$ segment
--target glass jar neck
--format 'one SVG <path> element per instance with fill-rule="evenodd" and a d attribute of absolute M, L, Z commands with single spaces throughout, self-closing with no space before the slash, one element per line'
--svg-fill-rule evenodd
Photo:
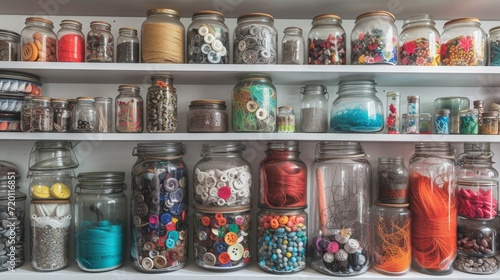
<path fill-rule="evenodd" d="M 30 21 L 32 22 L 27 22 L 26 25 L 28 27 L 35 27 L 42 28 L 46 29 L 51 30 L 53 29 L 53 25 L 52 25 L 48 23 L 37 21 Z"/>
<path fill-rule="evenodd" d="M 119 91 L 119 95 L 132 96 L 136 96 L 140 95 L 140 90 L 127 88 L 125 89 L 120 89 Z"/>
<path fill-rule="evenodd" d="M 325 87 L 322 85 L 307 85 L 301 89 L 301 92 L 305 95 L 325 95 L 328 93 L 326 87 Z"/>
<path fill-rule="evenodd" d="M 404 165 L 404 158 L 400 157 L 379 157 L 378 161 L 379 163 L 379 165 L 387 165 L 391 164 L 396 165 Z"/>
<path fill-rule="evenodd" d="M 468 28 L 466 27 L 480 28 L 481 24 L 479 22 L 473 21 L 465 21 L 463 22 L 459 22 L 447 24 L 445 24 L 443 30 L 446 31 L 453 28 Z"/>
<path fill-rule="evenodd" d="M 415 145 L 415 152 L 410 161 L 411 162 L 413 158 L 418 157 L 439 157 L 454 160 L 454 154 L 455 150 L 450 143 L 437 142 L 435 143 L 420 143 Z"/>
<path fill-rule="evenodd" d="M 91 25 L 91 30 L 97 30 L 109 32 L 111 31 L 111 27 L 110 26 L 99 24 L 95 24 L 97 25 Z"/>
<path fill-rule="evenodd" d="M 340 81 L 339 86 L 339 88 L 337 94 L 342 95 L 375 95 L 377 91 L 375 87 L 376 83 L 372 80 L 361 80 L 359 81 Z"/>
<path fill-rule="evenodd" d="M 405 19 L 403 25 L 403 30 L 411 29 L 415 27 L 426 27 L 435 28 L 435 23 L 431 15 L 423 14 L 424 15 L 419 15 Z"/>
<path fill-rule="evenodd" d="M 62 23 L 61 26 L 62 29 L 70 29 L 80 31 L 82 30 L 82 26 L 77 24 L 71 23 Z"/>
<path fill-rule="evenodd" d="M 231 143 L 221 144 L 204 144 L 202 148 L 201 155 L 203 157 L 216 157 L 220 156 L 225 157 L 241 157 L 243 152 L 244 151 L 246 147 L 242 144 L 238 142 L 229 142 Z"/>
<path fill-rule="evenodd" d="M 52 106 L 55 107 L 60 107 L 64 108 L 69 106 L 67 102 L 52 102 Z"/>
<path fill-rule="evenodd" d="M 341 26 L 342 21 L 337 18 L 333 17 L 322 17 L 324 18 L 315 19 L 314 18 L 312 23 L 313 27 L 325 25 L 334 25 Z"/>
<path fill-rule="evenodd" d="M 193 16 L 192 20 L 193 22 L 198 21 L 208 21 L 206 20 L 216 21 L 222 23 L 224 22 L 224 17 L 218 14 L 207 13 L 205 14 L 200 14 Z"/>
<path fill-rule="evenodd" d="M 367 160 L 369 157 L 365 153 L 360 143 L 358 142 L 322 142 L 316 145 L 316 159 L 322 161 L 320 160 L 339 159 L 352 159 Z"/>
<path fill-rule="evenodd" d="M 119 35 L 121 36 L 128 37 L 136 37 L 137 35 L 137 30 L 127 29 L 123 29 L 119 31 Z"/>
<path fill-rule="evenodd" d="M 34 102 L 33 103 L 37 105 L 44 106 L 49 106 L 50 104 L 50 100 L 42 100 L 36 99 L 32 101 Z"/>
<path fill-rule="evenodd" d="M 138 160 L 157 159 L 180 159 L 186 152 L 185 146 L 181 143 L 140 143 L 136 148 L 135 146 L 131 155 L 136 156 L 140 159 Z"/>
<path fill-rule="evenodd" d="M 173 77 L 169 76 L 152 76 L 151 79 L 153 88 L 154 87 L 164 87 L 169 86 L 167 87 L 172 87 L 173 83 Z"/>
<path fill-rule="evenodd" d="M 274 24 L 274 20 L 272 18 L 265 16 L 247 16 L 249 17 L 240 18 L 237 20 L 237 24 L 255 23 L 259 23 L 263 24 L 272 25 Z"/>
<path fill-rule="evenodd" d="M 302 36 L 302 30 L 297 28 L 289 28 L 284 30 L 285 36 Z"/>
<path fill-rule="evenodd" d="M 278 109 L 279 113 L 286 114 L 290 114 L 294 113 L 294 109 L 292 108 L 280 108 Z"/>

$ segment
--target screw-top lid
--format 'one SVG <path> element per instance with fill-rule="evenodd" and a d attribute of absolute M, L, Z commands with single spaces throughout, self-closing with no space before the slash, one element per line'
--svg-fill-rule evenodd
<path fill-rule="evenodd" d="M 178 17 L 179 15 L 178 11 L 177 11 L 173 9 L 163 8 L 152 8 L 154 9 L 149 9 L 147 12 L 147 16 L 153 15 L 156 14 L 168 14 L 173 15 Z"/>

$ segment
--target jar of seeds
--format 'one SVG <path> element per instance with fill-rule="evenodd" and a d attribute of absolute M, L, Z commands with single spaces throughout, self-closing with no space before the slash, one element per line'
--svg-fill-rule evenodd
<path fill-rule="evenodd" d="M 114 61 L 114 39 L 111 33 L 111 24 L 106 22 L 98 21 L 92 21 L 90 24 L 91 29 L 87 35 L 86 62 L 103 62 L 110 63 Z"/>
<path fill-rule="evenodd" d="M 146 101 L 146 128 L 148 132 L 175 132 L 177 128 L 177 97 L 176 90 L 173 86 L 173 77 L 167 74 L 163 75 L 152 75 L 152 83 L 148 90 Z"/>
<path fill-rule="evenodd" d="M 282 64 L 297 64 L 301 65 L 305 63 L 305 58 L 304 60 L 305 52 L 305 41 L 302 34 L 302 29 L 298 27 L 287 27 L 284 31 L 285 34 L 282 41 Z"/>
<path fill-rule="evenodd" d="M 42 132 L 49 132 L 53 130 L 53 118 L 54 112 L 51 106 L 51 100 L 49 97 L 41 96 L 37 96 L 32 98 L 32 108 L 31 123 L 32 127 L 31 131 Z"/>
<path fill-rule="evenodd" d="M 296 128 L 296 118 L 294 112 L 294 107 L 292 106 L 279 106 L 278 111 L 277 122 L 278 132 L 283 133 L 291 133 L 295 132 Z"/>
<path fill-rule="evenodd" d="M 52 107 L 54 111 L 54 119 L 53 123 L 54 131 L 59 132 L 66 132 L 70 131 L 71 125 L 71 113 L 67 99 L 52 99 Z"/>
<path fill-rule="evenodd" d="M 312 27 L 309 33 L 308 48 L 308 64 L 339 65 L 346 65 L 346 36 L 345 31 L 342 26 L 342 21 L 339 16 L 332 14 L 323 14 L 313 18 Z"/>
<path fill-rule="evenodd" d="M 250 13 L 239 16 L 237 22 L 238 25 L 234 31 L 233 58 L 233 64 L 277 64 L 277 54 L 278 56 L 277 44 L 278 36 L 277 31 L 274 26 L 274 20 L 271 15 L 263 13 Z"/>
<path fill-rule="evenodd" d="M 188 28 L 187 35 L 187 55 L 188 63 L 228 64 L 229 64 L 229 32 L 228 28 L 224 23 L 224 18 L 222 13 L 215 11 L 209 11 L 205 10 L 194 13 L 192 18 L 192 22 Z"/>
<path fill-rule="evenodd" d="M 228 132 L 228 116 L 226 109 L 225 101 L 221 100 L 214 100 L 207 99 L 203 100 L 196 100 L 192 101 L 187 114 L 187 132 Z"/>
<path fill-rule="evenodd" d="M 139 63 L 139 40 L 137 36 L 137 30 L 133 28 L 128 28 L 124 27 L 119 29 L 119 36 L 117 39 L 117 52 L 116 57 L 117 55 L 116 62 L 119 63 Z"/>
<path fill-rule="evenodd" d="M 90 97 L 78 97 L 77 99 L 78 103 L 74 108 L 72 112 L 72 132 L 94 132 L 97 125 L 97 116 L 94 98 Z"/>

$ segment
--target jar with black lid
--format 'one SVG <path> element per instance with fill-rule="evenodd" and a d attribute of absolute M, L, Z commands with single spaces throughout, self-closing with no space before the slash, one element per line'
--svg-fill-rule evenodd
<path fill-rule="evenodd" d="M 206 99 L 202 100 L 197 100 L 191 101 L 187 115 L 187 132 L 203 132 L 207 133 L 214 132 L 214 133 L 227 132 L 228 130 L 228 116 L 226 109 L 225 101 L 221 100 Z"/>
<path fill-rule="evenodd" d="M 399 37 L 399 53 L 398 53 L 400 64 L 405 65 L 430 66 L 440 66 L 440 50 L 441 42 L 439 33 L 435 27 L 435 23 L 432 16 L 428 14 L 420 14 L 409 17 L 404 20 L 403 29 Z"/>
<path fill-rule="evenodd" d="M 132 28 L 123 27 L 119 29 L 119 36 L 117 39 L 116 45 L 117 50 L 116 57 L 116 63 L 139 63 L 140 58 L 139 57 L 139 40 L 137 36 L 137 29 Z"/>
<path fill-rule="evenodd" d="M 444 30 L 441 37 L 441 64 L 448 66 L 482 66 L 486 65 L 487 57 L 487 35 L 481 27 L 481 24 L 478 18 L 469 17 L 450 20 L 444 24 Z"/>
<path fill-rule="evenodd" d="M 274 19 L 271 15 L 263 13 L 248 13 L 238 17 L 237 26 L 234 31 L 233 56 L 233 64 L 277 64 L 278 60 L 278 50 L 277 46 L 278 36 L 276 28 L 274 26 Z"/>
<path fill-rule="evenodd" d="M 340 65 L 346 65 L 346 33 L 342 26 L 342 21 L 339 16 L 332 14 L 324 14 L 313 17 L 312 27 L 308 35 L 308 64 Z"/>
<path fill-rule="evenodd" d="M 33 17 L 27 17 L 25 23 L 25 28 L 21 31 L 22 43 L 22 61 L 57 62 L 56 51 L 56 35 L 53 30 L 53 22 L 45 18 Z"/>
<path fill-rule="evenodd" d="M 101 21 L 91 21 L 90 26 L 91 30 L 87 33 L 86 62 L 93 62 L 110 63 L 114 62 L 114 38 L 111 32 L 111 24 Z"/>
<path fill-rule="evenodd" d="M 228 28 L 225 24 L 223 14 L 217 11 L 204 10 L 193 13 L 192 22 L 187 29 L 187 57 L 188 63 L 228 64 L 229 64 L 229 32 Z"/>
<path fill-rule="evenodd" d="M 159 74 L 151 76 L 151 85 L 148 89 L 146 100 L 146 126 L 147 132 L 153 133 L 175 132 L 177 128 L 177 95 L 176 90 L 173 85 L 173 76 L 166 74 Z"/>
<path fill-rule="evenodd" d="M 21 50 L 20 46 L 21 44 L 21 37 L 18 33 L 8 30 L 0 29 L 0 61 L 17 61 L 21 60 L 20 52 Z"/>
<path fill-rule="evenodd" d="M 82 32 L 82 25 L 80 22 L 72 20 L 62 20 L 60 29 L 57 33 L 57 62 L 85 62 L 85 38 Z"/>

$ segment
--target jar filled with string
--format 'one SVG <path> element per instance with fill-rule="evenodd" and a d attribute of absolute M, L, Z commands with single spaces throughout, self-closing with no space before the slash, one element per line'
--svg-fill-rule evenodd
<path fill-rule="evenodd" d="M 264 13 L 249 13 L 238 16 L 237 25 L 234 31 L 233 56 L 233 64 L 278 64 L 278 34 L 276 29 L 274 26 L 274 19 L 271 15 Z"/>
<path fill-rule="evenodd" d="M 224 64 L 229 64 L 229 31 L 224 22 L 224 17 L 222 13 L 216 11 L 202 10 L 193 14 L 192 18 L 192 22 L 189 26 L 187 32 L 187 63 L 193 63 Z"/>
<path fill-rule="evenodd" d="M 140 95 L 140 87 L 137 85 L 129 85 L 120 85 L 118 89 L 119 93 L 115 100 L 115 131 L 121 133 L 141 133 L 143 130 L 143 113 L 144 109 L 143 104 L 143 99 Z"/>
<path fill-rule="evenodd" d="M 170 75 L 164 74 L 159 74 L 151 76 L 151 85 L 148 89 L 146 100 L 146 126 L 147 132 L 156 133 L 175 132 L 177 128 L 177 97 L 176 90 L 173 85 L 173 77 Z"/>

